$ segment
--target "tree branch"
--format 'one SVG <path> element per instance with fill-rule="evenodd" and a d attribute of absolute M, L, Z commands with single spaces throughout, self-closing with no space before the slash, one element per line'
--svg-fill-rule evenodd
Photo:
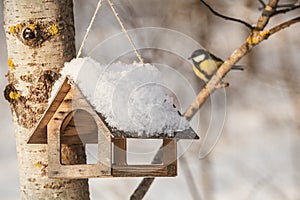
<path fill-rule="evenodd" d="M 297 2 L 297 3 L 289 5 L 278 5 L 278 7 L 287 7 L 284 9 L 277 10 L 271 15 L 274 16 L 279 14 L 283 14 L 294 10 L 300 8 L 300 1 Z"/>
<path fill-rule="evenodd" d="M 143 179 L 137 188 L 132 195 L 131 194 L 130 200 L 139 200 L 143 199 L 143 198 L 149 189 L 154 180 L 154 178 L 143 178 Z"/>
<path fill-rule="evenodd" d="M 248 23 L 240 19 L 238 19 L 226 16 L 221 14 L 216 11 L 208 4 L 203 0 L 200 0 L 212 13 L 219 17 L 223 18 L 223 19 L 232 21 L 240 23 L 244 25 L 251 30 L 254 28 Z"/>
<path fill-rule="evenodd" d="M 233 65 L 235 64 L 249 52 L 257 45 L 279 31 L 284 29 L 296 23 L 300 22 L 300 17 L 295 18 L 278 25 L 266 31 L 263 31 L 270 19 L 271 15 L 266 15 L 266 13 L 271 13 L 275 11 L 279 0 L 269 0 L 269 3 L 265 6 L 264 10 L 258 20 L 255 28 L 247 39 L 246 43 L 242 44 L 238 49 L 234 51 L 230 57 L 222 64 L 215 74 L 203 88 L 184 114 L 184 116 L 189 122 L 197 112 L 202 106 L 212 93 L 216 90 L 218 85 L 230 70 Z M 146 193 L 149 189 L 155 178 L 144 178 L 132 195 L 130 199 L 133 200 L 139 200 L 143 198 Z"/>
<path fill-rule="evenodd" d="M 298 0 L 296 3 L 292 4 L 281 4 L 276 7 L 281 8 L 286 7 L 284 8 L 288 7 L 291 7 L 297 5 L 299 5 L 300 4 L 300 0 Z"/>
<path fill-rule="evenodd" d="M 265 7 L 263 11 L 261 16 L 259 18 L 257 22 L 257 24 L 254 30 L 254 32 L 262 31 L 268 23 L 270 18 L 272 15 L 276 10 L 277 5 L 279 0 L 269 0 L 268 4 Z"/>
<path fill-rule="evenodd" d="M 270 33 L 265 35 L 267 36 L 264 37 L 264 39 L 268 39 L 268 37 L 274 34 L 279 31 L 289 27 L 290 26 L 296 23 L 299 23 L 300 21 L 300 16 L 298 17 L 297 17 L 282 23 L 283 24 L 280 24 L 272 28 L 268 31 Z"/>

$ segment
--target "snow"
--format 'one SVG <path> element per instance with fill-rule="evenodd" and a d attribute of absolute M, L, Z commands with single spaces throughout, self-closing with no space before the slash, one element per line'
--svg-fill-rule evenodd
<path fill-rule="evenodd" d="M 70 76 L 76 83 L 82 92 L 97 112 L 101 113 L 105 118 L 106 122 L 112 127 L 124 131 L 129 134 L 141 136 L 155 136 L 164 135 L 173 136 L 175 131 L 185 130 L 189 128 L 188 122 L 178 114 L 177 110 L 173 106 L 173 97 L 166 93 L 164 86 L 163 78 L 160 72 L 154 65 L 148 64 L 143 65 L 135 62 L 131 64 L 127 64 L 119 62 L 108 65 L 102 65 L 91 58 L 90 57 L 74 59 L 65 65 L 61 72 L 62 76 L 60 80 L 56 84 L 52 92 L 52 99 L 65 76 Z"/>

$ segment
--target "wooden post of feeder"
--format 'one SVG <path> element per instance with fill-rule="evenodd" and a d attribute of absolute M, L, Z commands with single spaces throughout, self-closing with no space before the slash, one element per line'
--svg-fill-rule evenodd
<path fill-rule="evenodd" d="M 163 166 L 164 164 L 167 168 L 168 174 L 170 176 L 176 176 L 177 174 L 177 144 L 176 139 L 163 139 Z"/>
<path fill-rule="evenodd" d="M 126 138 L 124 138 L 119 139 L 113 139 L 114 149 L 114 163 L 117 165 L 127 165 L 127 149 Z"/>

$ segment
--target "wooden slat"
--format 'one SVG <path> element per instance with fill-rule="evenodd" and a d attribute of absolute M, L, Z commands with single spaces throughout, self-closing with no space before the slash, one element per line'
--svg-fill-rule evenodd
<path fill-rule="evenodd" d="M 61 130 L 61 143 L 64 144 L 71 144 L 90 143 L 97 144 L 98 142 L 98 130 L 97 125 L 92 115 L 86 111 L 82 110 L 76 110 L 74 111 L 73 111 L 64 119 Z"/>
<path fill-rule="evenodd" d="M 81 127 L 77 127 L 79 126 L 73 127 L 68 126 L 63 130 L 62 131 L 62 138 L 65 137 L 75 136 L 80 135 L 80 136 L 89 135 L 94 135 L 95 141 L 96 143 L 97 141 L 97 133 L 98 129 L 95 127 L 85 127 L 87 126 Z"/>
<path fill-rule="evenodd" d="M 112 176 L 115 177 L 166 177 L 171 175 L 168 172 L 167 166 L 159 165 L 122 165 L 124 166 L 113 165 L 112 168 Z"/>
<path fill-rule="evenodd" d="M 163 163 L 166 165 L 170 165 L 168 164 L 172 163 L 177 160 L 177 147 L 176 147 L 177 145 L 176 140 L 170 139 L 164 139 L 163 142 Z"/>
<path fill-rule="evenodd" d="M 102 164 L 102 168 L 103 172 L 105 170 L 107 175 L 108 171 L 110 175 L 111 174 L 112 158 L 112 141 L 111 134 L 110 132 L 101 119 L 97 116 L 97 117 L 95 120 L 97 124 L 98 128 L 98 159 L 101 164 Z"/>
<path fill-rule="evenodd" d="M 48 132 L 47 136 L 48 150 L 48 171 L 50 175 L 52 172 L 53 171 L 58 171 L 60 168 L 61 163 L 60 162 L 60 157 L 61 153 L 60 149 L 61 149 L 59 134 L 60 136 L 60 126 L 62 122 L 62 120 L 56 120 L 52 119 L 49 123 L 47 127 L 48 127 L 47 132 Z"/>
<path fill-rule="evenodd" d="M 164 139 L 163 142 L 163 164 L 168 166 L 167 167 L 167 168 L 169 176 L 176 176 L 177 174 L 177 144 L 176 140 L 172 139 Z"/>
<path fill-rule="evenodd" d="M 126 165 L 127 163 L 127 148 L 126 139 L 113 139 L 114 147 L 114 164 L 119 165 Z"/>
<path fill-rule="evenodd" d="M 69 165 L 62 165 L 55 169 L 55 170 L 51 168 L 51 170 L 49 170 L 48 175 L 51 178 L 62 178 L 73 179 L 92 178 L 107 178 L 112 177 L 110 171 L 105 170 L 101 170 L 106 166 L 104 166 L 100 163 L 96 163 L 98 164 L 89 164 Z"/>
<path fill-rule="evenodd" d="M 69 113 L 68 114 L 64 119 L 62 124 L 61 127 L 62 132 L 68 127 L 66 126 L 72 125 L 70 123 L 72 119 L 73 121 L 74 114 L 75 116 L 76 111 L 73 111 L 72 113 L 72 111 Z"/>
<path fill-rule="evenodd" d="M 47 125 L 54 114 L 57 110 L 61 103 L 64 99 L 67 94 L 71 88 L 71 87 L 68 82 L 70 80 L 66 77 L 63 83 L 59 89 L 55 97 L 47 109 L 44 114 L 41 118 L 28 141 L 29 144 L 46 144 L 47 142 Z"/>
<path fill-rule="evenodd" d="M 94 141 L 97 141 L 97 136 L 96 134 L 96 139 L 94 134 L 87 134 L 85 135 L 80 137 L 77 135 L 67 136 L 63 136 L 65 137 L 61 138 L 61 143 L 64 144 L 70 144 L 68 145 L 75 144 L 95 144 L 99 143 Z"/>

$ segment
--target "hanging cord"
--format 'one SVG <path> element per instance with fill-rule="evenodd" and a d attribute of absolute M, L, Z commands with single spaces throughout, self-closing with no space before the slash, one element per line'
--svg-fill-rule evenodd
<path fill-rule="evenodd" d="M 136 55 L 140 62 L 140 63 L 144 65 L 144 64 L 143 60 L 141 56 L 138 52 L 137 49 L 128 33 L 123 23 L 119 17 L 117 12 L 116 11 L 114 7 L 114 4 L 109 0 L 107 0 L 113 12 L 121 27 L 123 32 L 124 32 L 128 40 Z M 78 58 L 81 56 L 82 50 L 85 44 L 89 33 L 95 20 L 97 14 L 102 4 L 102 1 L 104 0 L 99 0 L 99 1 L 96 8 L 89 25 L 86 31 L 85 35 L 78 52 L 76 58 Z"/>
<path fill-rule="evenodd" d="M 125 28 L 125 27 L 118 15 L 118 14 L 115 9 L 114 6 L 114 4 L 110 1 L 112 0 L 107 0 L 113 12 L 121 27 L 123 32 L 124 32 L 128 40 L 136 55 L 140 62 L 140 63 L 144 65 L 143 59 L 142 58 L 133 42 L 126 29 Z"/>
<path fill-rule="evenodd" d="M 91 20 L 89 25 L 87 29 L 83 40 L 80 47 L 78 52 L 76 58 L 79 58 L 82 52 L 82 50 L 84 46 L 87 39 L 89 33 L 95 20 L 97 14 L 102 4 L 102 1 L 104 0 L 99 0 L 99 1 L 96 8 Z"/>

